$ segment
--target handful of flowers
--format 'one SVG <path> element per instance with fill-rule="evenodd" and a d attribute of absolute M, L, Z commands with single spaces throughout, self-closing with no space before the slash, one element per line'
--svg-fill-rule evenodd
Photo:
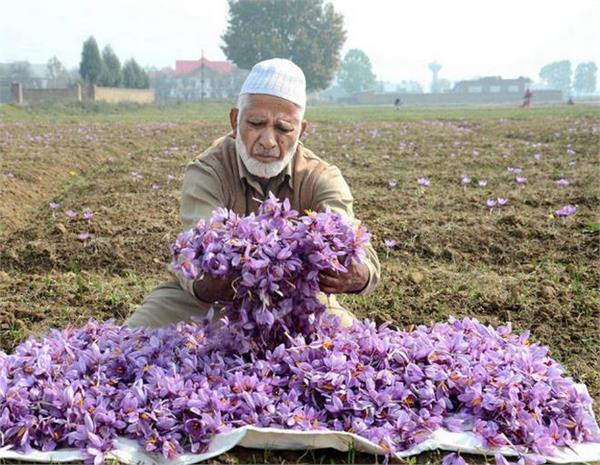
<path fill-rule="evenodd" d="M 265 344 L 271 342 L 273 338 L 279 338 L 286 332 L 290 334 L 313 332 L 324 307 L 316 298 L 319 288 L 318 275 L 321 270 L 328 269 L 344 272 L 352 259 L 361 262 L 364 257 L 364 246 L 370 236 L 363 227 L 356 228 L 344 221 L 339 214 L 330 212 L 308 212 L 303 217 L 291 208 L 288 200 L 280 201 L 272 195 L 261 204 L 258 214 L 242 217 L 229 210 L 219 208 L 208 221 L 200 220 L 194 228 L 180 234 L 172 248 L 172 270 L 182 272 L 186 278 L 194 280 L 207 273 L 213 277 L 232 277 L 235 294 L 233 302 L 225 304 L 223 310 L 229 321 L 245 331 L 260 336 Z"/>

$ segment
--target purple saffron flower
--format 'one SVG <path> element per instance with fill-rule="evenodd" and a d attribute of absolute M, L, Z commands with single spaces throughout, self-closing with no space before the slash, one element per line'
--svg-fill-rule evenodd
<path fill-rule="evenodd" d="M 526 183 L 527 182 L 527 178 L 520 176 L 516 176 L 515 180 L 517 184 L 521 185 Z"/>
<path fill-rule="evenodd" d="M 568 148 L 566 152 L 568 156 L 574 156 L 576 154 L 575 150 L 571 149 L 573 148 Z"/>
<path fill-rule="evenodd" d="M 77 235 L 77 239 L 83 242 L 84 242 L 90 238 L 91 236 L 92 235 L 88 232 L 83 232 Z"/>
<path fill-rule="evenodd" d="M 425 187 L 426 187 L 430 186 L 431 182 L 428 178 L 424 177 L 419 177 L 417 180 L 418 185 Z"/>
<path fill-rule="evenodd" d="M 60 203 L 52 201 L 48 203 L 48 205 L 51 210 L 55 210 L 59 208 L 60 207 Z"/>
<path fill-rule="evenodd" d="M 497 205 L 500 206 L 504 206 L 508 204 L 508 199 L 506 198 L 501 197 L 497 198 Z"/>
<path fill-rule="evenodd" d="M 68 209 L 65 213 L 68 218 L 72 220 L 76 218 L 77 214 L 74 210 Z"/>
<path fill-rule="evenodd" d="M 522 172 L 522 169 L 518 167 L 508 167 L 507 170 L 512 173 L 514 174 L 518 174 Z"/>
<path fill-rule="evenodd" d="M 534 159 L 537 161 L 540 161 L 542 159 L 542 155 L 541 153 L 537 153 L 534 155 Z"/>
<path fill-rule="evenodd" d="M 161 187 L 158 184 L 154 183 L 151 187 L 152 191 L 156 191 Z"/>
<path fill-rule="evenodd" d="M 92 211 L 89 207 L 86 207 L 83 209 L 82 216 L 85 220 L 90 221 L 93 219 L 94 215 Z"/>
<path fill-rule="evenodd" d="M 137 182 L 144 178 L 143 177 L 140 173 L 136 171 L 132 171 L 131 173 L 131 177 L 134 182 Z"/>
<path fill-rule="evenodd" d="M 495 207 L 497 205 L 497 201 L 494 199 L 488 198 L 486 201 L 486 206 L 491 209 Z"/>
<path fill-rule="evenodd" d="M 442 462 L 442 465 L 466 465 L 466 463 L 462 457 L 458 454 L 454 452 L 447 454 L 444 458 Z"/>
<path fill-rule="evenodd" d="M 564 178 L 560 178 L 560 179 L 556 181 L 557 186 L 562 187 L 564 187 L 570 185 L 570 181 L 569 180 Z"/>
<path fill-rule="evenodd" d="M 393 189 L 397 187 L 397 181 L 394 179 L 388 181 L 388 187 L 391 189 Z"/>
<path fill-rule="evenodd" d="M 576 211 L 576 206 L 566 205 L 560 209 L 555 211 L 555 215 L 558 217 L 567 217 L 575 213 Z"/>
<path fill-rule="evenodd" d="M 396 247 L 397 243 L 397 241 L 393 239 L 385 239 L 384 241 L 384 245 L 386 248 L 391 250 L 392 249 Z"/>
<path fill-rule="evenodd" d="M 466 185 L 471 183 L 471 178 L 465 175 L 463 175 L 461 179 L 461 184 Z"/>
<path fill-rule="evenodd" d="M 479 179 L 481 180 L 478 180 L 478 183 L 479 187 L 486 187 L 487 185 L 487 180 L 483 179 Z"/>

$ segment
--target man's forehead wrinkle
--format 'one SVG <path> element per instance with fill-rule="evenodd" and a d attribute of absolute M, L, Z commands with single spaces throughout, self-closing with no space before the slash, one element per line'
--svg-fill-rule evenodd
<path fill-rule="evenodd" d="M 244 113 L 251 112 L 274 114 L 275 112 L 277 119 L 281 116 L 289 120 L 300 120 L 299 115 L 301 114 L 301 110 L 294 104 L 278 97 L 259 95 L 247 95 L 245 104 L 242 110 Z"/>
<path fill-rule="evenodd" d="M 272 117 L 276 123 L 297 124 L 300 122 L 297 114 L 291 114 L 287 112 L 277 112 L 276 114 L 266 109 L 246 108 L 244 116 L 250 120 L 255 121 L 259 121 L 264 122 Z"/>

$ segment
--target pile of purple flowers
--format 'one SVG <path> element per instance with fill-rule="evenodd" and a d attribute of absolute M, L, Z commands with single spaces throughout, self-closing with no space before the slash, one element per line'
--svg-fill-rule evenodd
<path fill-rule="evenodd" d="M 341 214 L 330 212 L 308 212 L 303 217 L 291 208 L 287 198 L 282 203 L 272 195 L 261 204 L 257 214 L 241 217 L 230 210 L 218 209 L 208 221 L 200 220 L 194 228 L 179 235 L 172 249 L 172 270 L 181 272 L 189 279 L 195 279 L 206 273 L 219 278 L 232 278 L 235 296 L 232 302 L 224 303 L 222 310 L 232 325 L 243 328 L 247 334 L 254 333 L 245 344 L 259 337 L 260 344 L 269 346 L 282 341 L 285 333 L 292 334 L 298 333 L 307 334 L 315 331 L 321 314 L 325 308 L 316 298 L 319 288 L 318 273 L 327 268 L 344 273 L 351 260 L 362 261 L 364 254 L 364 245 L 369 239 L 369 235 L 363 227 L 356 228 L 342 219 Z"/>
<path fill-rule="evenodd" d="M 38 341 L 32 338 L 21 344 L 12 355 L 0 354 L 0 446 L 11 445 L 24 452 L 32 448 L 46 451 L 68 447 L 79 447 L 91 463 L 101 464 L 117 435 L 137 440 L 145 449 L 172 458 L 186 451 L 204 451 L 214 434 L 245 425 L 307 430 L 324 429 L 353 432 L 378 444 L 391 454 L 422 442 L 437 428 L 474 431 L 489 449 L 512 444 L 525 453 L 552 455 L 556 447 L 597 439 L 588 395 L 579 393 L 558 364 L 547 356 L 547 349 L 529 341 L 526 334 L 514 335 L 509 325 L 493 329 L 470 319 L 440 323 L 406 332 L 368 322 L 355 323 L 352 328 L 339 328 L 336 317 L 325 315 L 317 332 L 288 339 L 287 343 L 261 350 L 257 346 L 240 355 L 227 339 L 232 336 L 225 322 L 209 325 L 209 319 L 162 329 L 128 329 L 109 322 L 98 323 L 91 321 L 81 328 L 53 332 Z"/>
<path fill-rule="evenodd" d="M 553 455 L 555 448 L 599 439 L 588 394 L 578 392 L 560 365 L 548 357 L 547 349 L 529 341 L 527 334 L 513 335 L 510 325 L 493 329 L 470 319 L 419 327 L 409 333 L 367 321 L 342 329 L 336 316 L 326 314 L 316 298 L 319 271 L 328 267 L 343 271 L 351 260 L 360 260 L 368 234 L 343 222 L 339 215 L 330 212 L 299 215 L 286 203 L 270 197 L 256 215 L 241 217 L 223 209 L 180 236 L 173 247 L 174 267 L 193 279 L 204 273 L 233 277 L 237 293 L 233 302 L 225 305 L 223 318 L 212 324 L 212 310 L 206 318 L 161 329 L 129 328 L 91 321 L 79 329 L 55 330 L 40 339 L 29 338 L 10 355 L 0 352 L 0 448 L 7 445 L 26 452 L 32 448 L 45 451 L 69 447 L 81 448 L 88 462 L 101 464 L 118 436 L 138 440 L 145 450 L 173 458 L 185 452 L 203 452 L 214 435 L 245 425 L 305 430 L 326 429 L 356 433 L 381 446 L 389 454 L 410 448 L 428 438 L 437 428 L 474 432 L 490 450 L 511 444 L 525 454 Z"/>

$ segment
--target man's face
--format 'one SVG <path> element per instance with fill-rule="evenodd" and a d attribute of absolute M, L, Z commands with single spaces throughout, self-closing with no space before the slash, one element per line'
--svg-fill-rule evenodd
<path fill-rule="evenodd" d="M 300 136 L 306 127 L 306 122 L 300 120 L 301 112 L 294 104 L 284 99 L 268 95 L 247 95 L 246 104 L 238 118 L 238 109 L 232 109 L 230 116 L 231 124 L 237 139 L 236 144 L 247 168 L 256 175 L 260 177 L 271 177 L 277 175 L 287 164 L 294 153 Z"/>

